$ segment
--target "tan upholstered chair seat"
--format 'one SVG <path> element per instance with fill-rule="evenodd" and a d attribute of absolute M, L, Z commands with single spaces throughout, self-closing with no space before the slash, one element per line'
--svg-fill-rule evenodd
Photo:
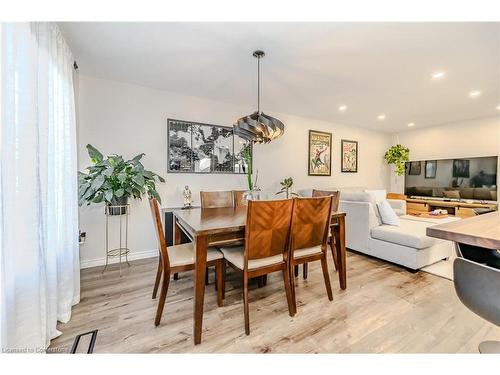
<path fill-rule="evenodd" d="M 244 246 L 235 246 L 233 247 L 226 247 L 220 248 L 223 254 L 225 259 L 238 268 L 242 270 L 244 269 Z M 281 263 L 283 261 L 283 257 L 282 253 L 277 255 L 248 261 L 248 269 L 250 270 Z"/>
<path fill-rule="evenodd" d="M 320 245 L 312 247 L 296 250 L 294 252 L 294 258 L 297 259 L 303 257 L 321 253 L 322 252 L 321 245 Z"/>
<path fill-rule="evenodd" d="M 172 267 L 189 265 L 195 263 L 195 251 L 193 243 L 185 243 L 187 244 L 182 244 L 168 247 L 168 253 L 170 265 Z M 222 259 L 223 257 L 222 253 L 217 249 L 209 246 L 207 254 L 207 262 L 218 259 Z"/>

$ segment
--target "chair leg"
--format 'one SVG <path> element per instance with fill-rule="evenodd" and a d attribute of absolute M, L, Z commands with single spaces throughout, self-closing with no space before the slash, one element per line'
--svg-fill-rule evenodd
<path fill-rule="evenodd" d="M 289 313 L 289 315 L 293 317 L 294 316 L 296 311 L 296 307 L 294 304 L 294 302 L 292 294 L 292 287 L 291 280 L 288 268 L 285 264 L 284 267 L 282 271 L 283 275 L 285 289 L 288 307 Z"/>
<path fill-rule="evenodd" d="M 222 263 L 222 280 L 223 278 L 222 285 L 222 297 L 223 301 L 225 299 L 226 283 L 226 272 L 227 264 L 225 260 L 223 258 Z"/>
<path fill-rule="evenodd" d="M 268 274 L 262 276 L 262 282 L 263 286 L 266 286 L 267 284 L 267 275 Z"/>
<path fill-rule="evenodd" d="M 294 267 L 294 276 L 297 277 L 298 277 L 299 271 L 299 267 L 300 266 L 296 265 Z"/>
<path fill-rule="evenodd" d="M 262 288 L 263 286 L 263 281 L 262 276 L 258 276 L 260 277 L 257 277 L 257 280 L 258 288 Z"/>
<path fill-rule="evenodd" d="M 304 263 L 303 266 L 303 278 L 304 280 L 307 279 L 308 273 L 308 263 Z"/>
<path fill-rule="evenodd" d="M 161 276 L 163 271 L 163 267 L 161 259 L 161 255 L 159 258 L 159 259 L 155 281 L 155 282 L 152 295 L 152 299 L 154 299 L 157 297 L 157 293 L 159 285 L 161 280 Z"/>
<path fill-rule="evenodd" d="M 223 307 L 223 275 L 224 261 L 225 260 L 221 259 L 216 262 L 215 270 L 216 274 L 217 296 L 217 303 L 219 307 Z"/>
<path fill-rule="evenodd" d="M 335 248 L 334 237 L 332 237 L 334 236 L 330 237 L 330 246 L 332 255 L 335 268 L 335 270 L 338 270 L 338 261 L 337 252 Z"/>
<path fill-rule="evenodd" d="M 173 278 L 174 280 L 178 280 L 179 278 L 179 277 L 178 273 L 174 273 Z"/>
<path fill-rule="evenodd" d="M 321 264 L 323 272 L 324 279 L 325 285 L 327 292 L 328 298 L 331 302 L 333 300 L 333 296 L 329 276 L 327 262 L 326 253 L 322 254 L 324 255 L 321 259 Z"/>
<path fill-rule="evenodd" d="M 209 285 L 209 269 L 210 268 L 206 267 L 205 274 L 205 285 Z"/>
<path fill-rule="evenodd" d="M 246 335 L 250 335 L 249 320 L 249 309 L 248 288 L 248 278 L 245 273 L 243 277 L 243 293 L 244 311 L 245 327 L 245 331 Z"/>
<path fill-rule="evenodd" d="M 159 325 L 161 320 L 165 302 L 168 290 L 170 279 L 170 272 L 166 272 L 163 276 L 163 281 L 159 299 L 158 304 L 155 320 L 155 326 Z"/>

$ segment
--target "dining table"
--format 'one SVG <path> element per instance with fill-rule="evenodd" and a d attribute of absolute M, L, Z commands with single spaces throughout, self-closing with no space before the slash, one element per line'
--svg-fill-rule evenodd
<path fill-rule="evenodd" d="M 207 253 L 208 247 L 221 245 L 244 239 L 247 214 L 247 206 L 242 206 L 222 208 L 203 208 L 179 209 L 173 211 L 174 221 L 174 244 L 179 244 L 181 240 L 181 233 L 186 234 L 193 242 L 195 250 L 194 293 L 194 322 L 193 327 L 194 345 L 201 344 L 202 331 Z M 332 227 L 332 235 L 334 239 L 334 248 L 337 256 L 339 283 L 341 289 L 346 289 L 346 259 L 345 236 L 345 212 L 332 212 L 332 222 L 336 222 Z"/>

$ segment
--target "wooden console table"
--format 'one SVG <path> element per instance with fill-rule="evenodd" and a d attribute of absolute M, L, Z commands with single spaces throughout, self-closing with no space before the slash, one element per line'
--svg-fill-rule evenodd
<path fill-rule="evenodd" d="M 474 209 L 478 208 L 482 208 L 496 210 L 498 209 L 498 204 L 494 203 L 483 203 L 475 202 L 471 203 L 460 201 L 453 201 L 433 199 L 406 198 L 407 206 L 407 210 L 408 214 L 421 213 L 426 213 L 438 209 L 443 209 L 447 210 L 449 215 L 458 216 L 456 217 L 464 218 L 476 216 Z"/>

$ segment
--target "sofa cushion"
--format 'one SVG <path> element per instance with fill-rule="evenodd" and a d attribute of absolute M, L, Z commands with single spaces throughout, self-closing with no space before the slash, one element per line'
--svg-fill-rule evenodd
<path fill-rule="evenodd" d="M 365 192 L 350 192 L 340 191 L 340 201 L 344 201 L 363 202 L 371 204 L 374 213 L 379 224 L 383 223 L 382 222 L 377 208 L 375 196 L 373 194 Z"/>
<path fill-rule="evenodd" d="M 367 190 L 369 189 L 365 190 L 365 191 L 373 196 L 376 202 L 379 202 L 384 200 L 387 198 L 387 194 L 386 190 L 382 189 L 378 190 Z"/>
<path fill-rule="evenodd" d="M 389 225 L 398 226 L 400 225 L 400 221 L 398 216 L 389 203 L 385 198 L 383 201 L 377 202 L 377 206 L 382 223 L 385 224 Z"/>
<path fill-rule="evenodd" d="M 448 190 L 443 192 L 443 196 L 446 198 L 455 199 L 459 199 L 461 198 L 460 191 L 458 190 Z"/>
<path fill-rule="evenodd" d="M 491 200 L 492 198 L 491 190 L 492 191 L 497 189 L 485 188 L 475 188 L 474 191 L 474 199 L 483 200 Z"/>
<path fill-rule="evenodd" d="M 426 235 L 426 228 L 433 225 L 429 223 L 416 221 L 412 220 L 400 219 L 400 226 L 382 225 L 371 229 L 371 237 L 380 240 L 418 249 L 423 249 L 431 246 L 435 244 L 436 240 Z"/>

